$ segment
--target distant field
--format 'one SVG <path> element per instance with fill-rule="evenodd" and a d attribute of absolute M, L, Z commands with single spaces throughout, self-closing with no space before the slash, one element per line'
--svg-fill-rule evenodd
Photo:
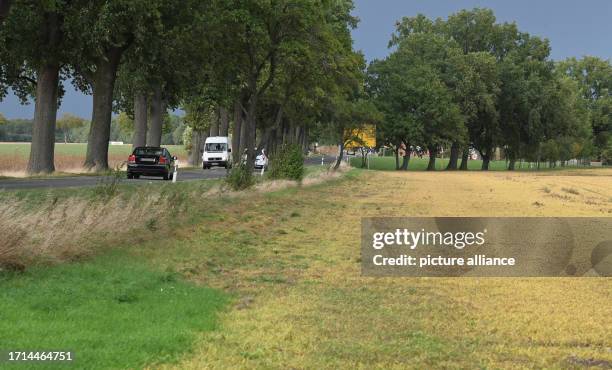
<path fill-rule="evenodd" d="M 395 170 L 395 157 L 370 157 L 370 169 L 376 170 L 391 171 Z M 425 157 L 421 158 L 410 158 L 408 170 L 415 171 L 422 171 L 427 169 L 429 159 Z M 505 161 L 491 161 L 489 169 L 493 171 L 503 171 L 507 170 L 508 163 Z M 516 162 L 516 170 L 536 170 L 537 168 L 536 163 Z M 482 160 L 470 160 L 468 163 L 468 170 L 480 170 L 482 166 Z M 449 160 L 438 158 L 436 161 L 436 170 L 444 170 L 448 164 Z M 361 167 L 361 157 L 351 158 L 351 165 L 355 167 Z M 547 169 L 547 164 L 542 162 L 540 170 Z M 571 166 L 566 168 L 576 168 Z"/>
<path fill-rule="evenodd" d="M 30 143 L 0 143 L 0 154 L 4 160 L 0 162 L 0 175 L 20 175 L 25 171 L 29 157 L 30 149 Z M 85 158 L 87 144 L 83 143 L 72 143 L 66 144 L 60 143 L 56 143 L 55 148 L 55 162 L 56 170 L 63 172 L 80 172 Z M 109 145 L 109 164 L 113 167 L 125 161 L 131 152 L 131 144 L 126 145 Z M 186 163 L 187 153 L 182 145 L 169 145 L 165 146 L 184 163 Z"/>

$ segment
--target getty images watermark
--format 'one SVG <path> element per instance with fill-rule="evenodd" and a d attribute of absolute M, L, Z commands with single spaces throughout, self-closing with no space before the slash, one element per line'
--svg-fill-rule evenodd
<path fill-rule="evenodd" d="M 532 276 L 550 277 L 557 276 L 573 277 L 584 276 L 612 276 L 612 218 L 475 218 L 449 217 L 421 218 L 362 218 L 362 275 L 369 276 Z"/>

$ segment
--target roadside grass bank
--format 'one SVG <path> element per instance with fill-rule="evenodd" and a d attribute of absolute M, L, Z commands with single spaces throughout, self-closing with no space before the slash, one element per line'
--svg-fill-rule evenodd
<path fill-rule="evenodd" d="M 53 176 L 73 176 L 76 174 L 88 173 L 82 167 L 86 154 L 87 143 L 56 143 L 54 159 L 57 173 Z M 0 163 L 0 176 L 11 177 L 27 177 L 25 170 L 27 166 L 30 150 L 30 143 L 6 143 L 0 143 L 0 155 L 4 159 Z M 126 161 L 132 150 L 132 144 L 125 145 L 109 145 L 109 167 L 114 168 Z M 177 156 L 182 164 L 186 164 L 188 155 L 183 145 L 168 145 L 166 146 L 173 156 Z"/>
<path fill-rule="evenodd" d="M 572 166 L 549 168 L 547 163 L 542 163 L 539 170 L 535 163 L 517 162 L 515 172 L 532 171 L 557 171 L 561 170 L 574 169 L 593 168 L 588 166 Z M 392 171 L 396 171 L 395 157 L 370 157 L 370 170 Z M 427 170 L 428 164 L 428 158 L 424 158 L 412 157 L 409 162 L 408 171 L 423 171 Z M 508 171 L 508 162 L 504 161 L 491 161 L 489 167 L 489 171 Z M 468 163 L 468 170 L 472 171 L 481 170 L 482 166 L 482 160 L 470 160 Z M 449 161 L 447 158 L 437 158 L 435 167 L 437 171 L 445 170 Z M 361 168 L 362 164 L 362 158 L 358 155 L 350 159 L 351 166 Z M 400 158 L 400 166 L 402 159 Z"/>
<path fill-rule="evenodd" d="M 4 237 L 0 241 L 0 267 L 22 270 L 31 265 L 53 263 L 78 259 L 119 243 L 138 243 L 148 239 L 172 234 L 175 228 L 206 216 L 213 204 L 229 197 L 244 197 L 244 193 L 230 191 L 222 180 L 210 180 L 173 183 L 130 184 L 121 182 L 124 175 L 120 172 L 114 172 L 98 185 L 90 188 L 41 189 L 9 191 L 0 191 L 0 234 Z M 324 169 L 308 167 L 302 185 L 310 185 L 339 177 L 340 173 L 331 173 Z M 267 181 L 265 177 L 255 176 L 257 183 L 251 191 L 260 192 L 272 191 L 298 185 L 291 181 Z"/>
<path fill-rule="evenodd" d="M 180 354 L 191 351 L 198 333 L 215 330 L 218 326 L 218 313 L 226 307 L 231 298 L 222 291 L 198 286 L 184 281 L 176 274 L 170 271 L 156 271 L 141 260 L 126 258 L 126 254 L 118 251 L 104 254 L 86 262 L 60 265 L 52 267 L 34 267 L 21 274 L 0 275 L 0 342 L 5 350 L 21 350 L 72 351 L 73 361 L 68 364 L 79 368 L 141 368 L 149 364 L 175 362 Z"/>

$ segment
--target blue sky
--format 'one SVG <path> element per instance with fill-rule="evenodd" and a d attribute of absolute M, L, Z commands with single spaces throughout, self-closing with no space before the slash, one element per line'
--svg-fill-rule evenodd
<path fill-rule="evenodd" d="M 431 0 L 355 0 L 356 8 L 354 13 L 361 21 L 358 28 L 353 32 L 356 48 L 362 50 L 368 59 L 382 58 L 388 53 L 387 44 L 394 27 L 394 22 L 404 16 L 411 16 L 421 13 L 433 18 L 444 17 L 463 8 L 486 7 L 494 10 L 499 22 L 516 21 L 521 30 L 550 39 L 552 47 L 552 58 L 559 59 L 574 56 L 593 55 L 608 59 L 612 57 L 612 1 L 608 0 Z M 67 83 L 67 93 L 58 114 L 69 112 L 87 118 L 91 117 L 92 98 L 75 91 Z M 0 105 L 0 111 L 6 118 L 33 118 L 33 104 L 22 106 L 14 96 L 8 96 Z"/>

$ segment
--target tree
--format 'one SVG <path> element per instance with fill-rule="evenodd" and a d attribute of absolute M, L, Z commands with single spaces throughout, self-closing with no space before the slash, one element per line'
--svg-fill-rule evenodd
<path fill-rule="evenodd" d="M 281 0 L 275 1 L 253 0 L 213 1 L 213 7 L 215 16 L 211 23 L 212 28 L 217 30 L 232 29 L 231 33 L 223 32 L 212 40 L 213 49 L 225 56 L 231 56 L 233 67 L 238 78 L 239 99 L 245 103 L 243 107 L 246 129 L 244 146 L 247 151 L 247 167 L 252 167 L 255 157 L 255 140 L 258 106 L 264 95 L 277 77 L 279 66 L 294 46 L 304 43 L 308 38 L 314 26 L 319 23 L 321 12 L 318 4 L 308 0 Z"/>
<path fill-rule="evenodd" d="M 119 67 L 126 52 L 131 47 L 146 47 L 147 34 L 160 27 L 161 17 L 160 6 L 161 0 L 116 0 L 104 2 L 100 1 L 94 2 L 82 0 L 83 5 L 79 10 L 70 13 L 67 29 L 73 39 L 82 51 L 71 64 L 75 85 L 84 92 L 93 94 L 93 112 L 84 167 L 98 171 L 108 169 L 108 150 L 115 84 Z"/>
<path fill-rule="evenodd" d="M 64 143 L 68 143 L 70 130 L 82 127 L 86 124 L 86 120 L 82 118 L 75 116 L 71 114 L 65 113 L 57 122 L 57 128 L 61 130 L 63 134 L 64 138 Z"/>
<path fill-rule="evenodd" d="M 407 71 L 401 63 L 400 59 L 393 55 L 385 60 L 372 62 L 368 69 L 368 86 L 370 94 L 383 117 L 382 122 L 378 126 L 377 134 L 383 142 L 393 147 L 396 160 L 396 170 L 408 170 L 411 148 L 422 142 L 423 128 L 412 113 L 411 103 L 407 100 L 413 97 L 409 84 L 413 83 L 406 75 Z M 403 147 L 404 153 L 403 160 L 400 167 L 399 154 Z"/>
<path fill-rule="evenodd" d="M 334 166 L 334 170 L 338 169 L 343 159 L 343 151 L 348 144 L 353 142 L 358 144 L 362 144 L 357 133 L 364 129 L 364 126 L 374 124 L 379 120 L 379 114 L 372 102 L 366 99 L 357 98 L 354 100 L 347 100 L 343 99 L 336 101 L 333 109 L 336 110 L 334 114 L 335 118 L 334 123 L 336 128 L 340 153 Z"/>
<path fill-rule="evenodd" d="M 429 170 L 434 170 L 436 155 L 441 147 L 450 142 L 462 140 L 465 135 L 465 120 L 456 101 L 454 81 L 465 80 L 465 75 L 457 75 L 461 70 L 452 67 L 461 53 L 454 41 L 434 32 L 434 24 L 422 16 L 404 19 L 404 24 L 410 31 L 404 30 L 393 38 L 391 44 L 398 47 L 385 61 L 373 63 L 370 67 L 372 76 L 370 84 L 379 106 L 385 114 L 387 122 L 383 123 L 382 132 L 390 136 L 386 138 L 387 142 L 394 143 L 396 154 L 402 146 L 405 154 L 401 169 L 407 169 L 411 148 L 417 147 L 426 148 L 430 154 Z M 399 169 L 399 157 L 395 162 Z"/>
<path fill-rule="evenodd" d="M 26 103 L 28 96 L 33 96 L 35 101 L 34 125 L 30 155 L 27 169 L 28 173 L 54 172 L 54 153 L 56 114 L 60 99 L 63 93 L 61 82 L 65 75 L 63 67 L 71 57 L 74 45 L 65 32 L 67 21 L 67 13 L 80 7 L 75 3 L 56 0 L 42 2 L 38 1 L 19 0 L 0 3 L 0 19 L 3 23 L 0 31 L 2 62 L 0 73 L 0 85 L 3 97 L 9 87 Z"/>
<path fill-rule="evenodd" d="M 205 49 L 206 44 L 205 25 L 205 18 L 211 16 L 208 12 L 208 3 L 195 0 L 187 0 L 180 3 L 173 1 L 160 1 L 158 10 L 160 14 L 159 22 L 146 33 L 141 41 L 142 46 L 130 48 L 126 51 L 123 62 L 119 70 L 115 92 L 115 110 L 124 111 L 135 119 L 134 144 L 140 146 L 144 145 L 159 146 L 161 142 L 164 121 L 167 116 L 167 109 L 178 108 L 192 91 L 193 87 L 208 82 L 206 75 L 209 55 L 214 51 Z"/>
<path fill-rule="evenodd" d="M 438 44 L 438 48 L 430 47 L 428 48 L 439 56 L 429 58 L 431 64 L 436 65 L 442 81 L 452 92 L 452 99 L 459 107 L 467 128 L 469 138 L 459 122 L 455 127 L 455 134 L 449 137 L 451 150 L 448 170 L 457 170 L 459 153 L 464 152 L 462 167 L 467 168 L 468 143 L 479 148 L 486 155 L 494 144 L 499 129 L 495 111 L 495 103 L 498 82 L 495 72 L 495 59 L 501 57 L 508 43 L 508 37 L 514 29 L 512 25 L 497 25 L 495 17 L 490 9 L 463 10 L 448 17 L 446 21 L 439 19 L 432 21 L 423 15 L 403 18 L 396 26 L 396 31 L 391 40 L 390 46 L 399 46 L 403 43 L 425 37 Z M 418 48 L 413 45 L 411 49 L 418 53 Z M 427 42 L 426 38 L 420 41 Z"/>
<path fill-rule="evenodd" d="M 559 64 L 558 69 L 578 82 L 581 95 L 585 102 L 589 115 L 589 119 L 592 131 L 593 141 L 596 150 L 596 154 L 601 160 L 603 152 L 607 150 L 612 140 L 612 66 L 610 62 L 594 57 L 587 56 L 580 60 L 571 58 Z"/>
<path fill-rule="evenodd" d="M 202 150 L 206 139 L 209 135 L 210 128 L 215 120 L 215 113 L 214 104 L 210 101 L 205 100 L 197 101 L 193 100 L 190 104 L 186 106 L 186 114 L 184 119 L 189 128 L 190 128 L 191 134 L 188 150 L 190 154 L 189 160 L 189 164 L 193 166 L 199 166 L 201 159 Z"/>

